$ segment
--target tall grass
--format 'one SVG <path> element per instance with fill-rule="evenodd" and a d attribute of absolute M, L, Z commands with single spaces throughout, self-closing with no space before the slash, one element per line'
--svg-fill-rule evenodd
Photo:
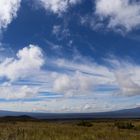
<path fill-rule="evenodd" d="M 126 129 L 128 128 L 122 129 L 118 128 L 113 124 L 117 124 L 113 121 L 109 122 L 91 122 L 83 121 L 60 122 L 33 122 L 32 121 L 28 122 L 29 121 L 23 122 L 18 121 L 14 122 L 0 122 L 0 140 L 140 140 L 140 129 L 138 129 L 140 125 L 140 121 L 135 121 L 131 123 L 133 124 L 132 125 L 136 126 L 131 129 Z M 134 128 L 136 127 L 137 129 Z"/>

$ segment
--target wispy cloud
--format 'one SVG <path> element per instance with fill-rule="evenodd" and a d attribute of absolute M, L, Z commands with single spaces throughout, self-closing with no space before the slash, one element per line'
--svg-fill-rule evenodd
<path fill-rule="evenodd" d="M 68 10 L 69 8 L 70 7 L 74 5 L 76 5 L 76 4 L 81 2 L 81 0 L 50 0 L 52 1 L 48 0 L 38 0 L 38 1 L 40 4 L 42 6 L 47 10 L 59 15 L 60 15 Z"/>
<path fill-rule="evenodd" d="M 109 58 L 105 60 L 108 65 L 104 65 L 96 63 L 95 62 L 80 56 L 78 56 L 78 62 L 77 59 L 69 60 L 56 58 L 54 59 L 44 59 L 42 51 L 39 46 L 34 45 L 30 45 L 18 51 L 15 58 L 7 58 L 4 62 L 0 63 L 0 81 L 1 79 L 0 88 L 1 92 L 0 99 L 13 99 L 11 100 L 18 99 L 22 102 L 28 102 L 28 106 L 30 107 L 30 111 L 32 111 L 31 106 L 35 108 L 39 111 L 43 110 L 46 111 L 56 111 L 56 104 L 54 105 L 46 101 L 50 100 L 51 93 L 53 100 L 57 100 L 56 102 L 60 108 L 58 112 L 65 111 L 69 112 L 72 111 L 90 111 L 94 109 L 94 111 L 111 110 L 110 104 L 110 100 L 116 96 L 120 99 L 126 97 L 134 97 L 139 94 L 140 88 L 139 80 L 140 82 L 139 76 L 140 66 L 127 61 L 120 62 L 118 58 Z M 70 103 L 65 105 L 65 108 L 60 107 L 62 102 L 66 103 L 67 100 Z M 77 101 L 77 109 L 70 100 L 73 100 Z M 94 104 L 86 103 L 90 100 L 94 101 Z M 47 106 L 51 106 L 51 110 L 44 108 Z M 102 102 L 102 106 L 95 102 L 95 101 Z M 24 99 L 31 99 L 31 101 L 23 101 Z M 87 102 L 81 103 L 82 98 Z M 103 103 L 104 98 L 107 101 Z M 122 106 L 117 105 L 119 109 Z M 46 66 L 45 70 L 42 66 Z M 35 101 L 32 101 L 33 97 Z M 97 104 L 99 106 L 97 110 Z M 50 68 L 53 67 L 53 69 Z M 96 104 L 96 110 L 95 105 Z"/>

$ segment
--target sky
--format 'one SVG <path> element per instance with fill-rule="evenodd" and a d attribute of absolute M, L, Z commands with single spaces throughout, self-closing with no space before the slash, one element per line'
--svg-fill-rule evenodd
<path fill-rule="evenodd" d="M 140 105 L 140 0 L 53 0 L 0 0 L 0 85 L 0 110 L 4 110 L 26 112 L 64 113 L 102 112 L 139 107 Z"/>

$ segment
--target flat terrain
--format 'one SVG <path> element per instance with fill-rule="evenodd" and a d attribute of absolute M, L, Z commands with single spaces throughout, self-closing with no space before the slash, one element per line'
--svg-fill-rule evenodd
<path fill-rule="evenodd" d="M 9 118 L 7 118 L 3 120 L 1 118 L 0 123 L 0 140 L 140 140 L 140 120 L 105 120 L 85 121 L 47 121 L 27 120 L 28 119 L 22 120 L 9 120 Z"/>

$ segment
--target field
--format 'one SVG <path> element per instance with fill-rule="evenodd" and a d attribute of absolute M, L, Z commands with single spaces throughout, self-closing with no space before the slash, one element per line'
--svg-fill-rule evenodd
<path fill-rule="evenodd" d="M 13 121 L 6 120 L 2 121 L 1 119 L 0 124 L 0 140 L 140 140 L 140 121 L 138 120 L 106 120 L 86 121 L 45 121 L 25 120 L 24 121 L 18 120 L 11 120 Z"/>

